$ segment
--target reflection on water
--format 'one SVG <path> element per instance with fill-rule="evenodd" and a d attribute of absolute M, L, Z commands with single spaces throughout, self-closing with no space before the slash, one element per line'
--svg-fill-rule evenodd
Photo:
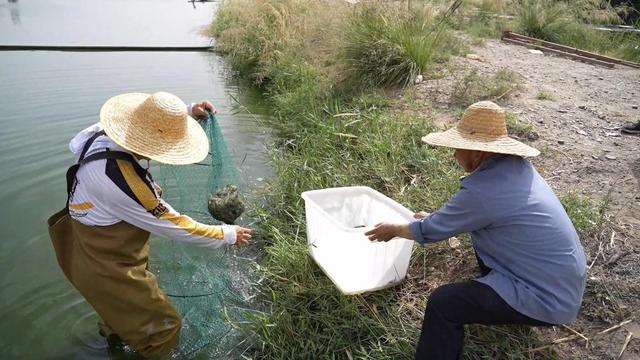
<path fill-rule="evenodd" d="M 0 205 L 0 358 L 7 359 L 83 359 L 107 357 L 104 341 L 97 336 L 96 317 L 92 309 L 64 278 L 56 263 L 45 225 L 46 218 L 65 203 L 64 171 L 73 159 L 66 145 L 75 133 L 98 120 L 99 107 L 111 96 L 125 92 L 170 91 L 186 101 L 211 100 L 219 110 L 219 119 L 225 139 L 234 153 L 244 179 L 251 185 L 260 184 L 261 179 L 269 176 L 264 147 L 265 132 L 253 116 L 235 112 L 234 97 L 257 113 L 265 113 L 258 98 L 250 98 L 227 78 L 228 69 L 211 53 L 142 53 L 0 52 Z M 0 44 L 168 45 L 195 45 L 209 42 L 196 34 L 211 20 L 215 5 L 198 3 L 196 11 L 187 1 L 167 0 L 146 1 L 102 0 L 79 2 L 68 0 L 0 2 Z M 153 17 L 147 15 L 152 4 L 155 8 Z M 155 239 L 154 245 L 168 241 Z"/>
<path fill-rule="evenodd" d="M 11 17 L 12 23 L 15 25 L 19 25 L 21 24 L 20 20 L 20 16 L 19 9 L 17 6 L 10 6 L 9 9 Z M 8 0 L 9 3 L 16 3 L 19 1 L 17 0 Z"/>

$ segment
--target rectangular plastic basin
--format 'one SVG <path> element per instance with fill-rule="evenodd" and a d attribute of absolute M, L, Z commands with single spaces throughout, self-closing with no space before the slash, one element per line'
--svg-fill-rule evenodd
<path fill-rule="evenodd" d="M 302 192 L 302 197 L 305 201 L 307 235 L 311 256 L 343 294 L 357 294 L 386 288 L 401 283 L 405 278 L 414 242 L 406 239 L 396 238 L 386 242 L 372 242 L 363 234 L 376 224 L 382 222 L 406 222 L 412 220 L 413 212 L 380 193 L 368 187 L 357 186 L 353 187 L 332 188 Z"/>

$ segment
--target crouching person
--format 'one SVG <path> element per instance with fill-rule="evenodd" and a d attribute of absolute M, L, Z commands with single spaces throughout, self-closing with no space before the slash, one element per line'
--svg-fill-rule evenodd
<path fill-rule="evenodd" d="M 470 234 L 482 276 L 471 281 L 443 285 L 434 290 L 428 300 L 415 358 L 419 360 L 460 359 L 463 352 L 464 324 L 500 325 L 511 324 L 546 326 L 571 322 L 575 320 L 582 301 L 586 278 L 586 266 L 584 252 L 578 236 L 565 210 L 549 186 L 524 156 L 538 156 L 539 151 L 508 137 L 505 122 L 505 111 L 492 102 L 479 102 L 469 107 L 456 127 L 445 132 L 428 134 L 422 140 L 431 145 L 455 148 L 455 160 L 470 174 L 462 179 L 460 189 L 443 207 L 431 214 L 417 212 L 415 221 L 403 224 L 383 223 L 366 233 L 372 241 L 386 241 L 397 236 L 415 240 L 421 244 L 439 241 L 461 233 Z"/>
<path fill-rule="evenodd" d="M 155 276 L 147 268 L 150 232 L 169 239 L 207 248 L 216 248 L 227 245 L 245 246 L 251 237 L 251 230 L 238 226 L 227 225 L 217 226 L 205 225 L 177 212 L 161 198 L 159 187 L 154 182 L 148 170 L 148 159 L 153 159 L 162 163 L 178 165 L 199 162 L 207 156 L 210 147 L 205 132 L 190 115 L 204 116 L 206 111 L 214 111 L 213 106 L 206 101 L 189 107 L 173 94 L 159 92 L 154 94 L 130 93 L 110 98 L 100 110 L 100 122 L 82 131 L 71 140 L 70 148 L 76 157 L 76 163 L 67 172 L 67 206 L 49 219 L 49 231 L 60 267 L 69 280 L 93 307 L 99 316 L 100 333 L 107 338 L 119 338 L 144 357 L 159 357 L 169 354 L 176 345 L 181 324 L 180 317 L 166 295 L 159 287 Z M 139 164 L 139 160 L 147 160 L 146 169 Z"/>

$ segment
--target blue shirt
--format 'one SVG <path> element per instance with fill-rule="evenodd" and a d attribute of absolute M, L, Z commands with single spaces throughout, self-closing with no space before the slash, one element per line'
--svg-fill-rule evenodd
<path fill-rule="evenodd" d="M 552 190 L 528 160 L 516 156 L 496 154 L 486 160 L 471 174 L 462 180 L 460 190 L 441 208 L 425 219 L 412 222 L 410 226 L 414 239 L 421 244 L 445 239 L 460 233 L 470 233 L 474 249 L 482 261 L 493 270 L 488 275 L 475 280 L 486 284 L 492 288 L 513 308 L 523 314 L 535 319 L 554 324 L 568 323 L 575 320 L 581 303 L 586 281 L 586 262 L 583 249 L 578 236 L 566 212 Z"/>

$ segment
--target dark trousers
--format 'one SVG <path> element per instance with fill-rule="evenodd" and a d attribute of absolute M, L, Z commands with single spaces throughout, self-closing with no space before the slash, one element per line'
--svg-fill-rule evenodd
<path fill-rule="evenodd" d="M 462 355 L 464 335 L 464 324 L 498 325 L 515 324 L 538 326 L 554 326 L 547 323 L 533 319 L 516 311 L 510 306 L 489 286 L 476 281 L 449 284 L 441 286 L 434 290 L 428 299 L 420 337 L 418 342 L 415 360 L 455 360 L 460 359 Z M 478 258 L 481 271 L 484 275 L 488 274 L 491 270 Z"/>

